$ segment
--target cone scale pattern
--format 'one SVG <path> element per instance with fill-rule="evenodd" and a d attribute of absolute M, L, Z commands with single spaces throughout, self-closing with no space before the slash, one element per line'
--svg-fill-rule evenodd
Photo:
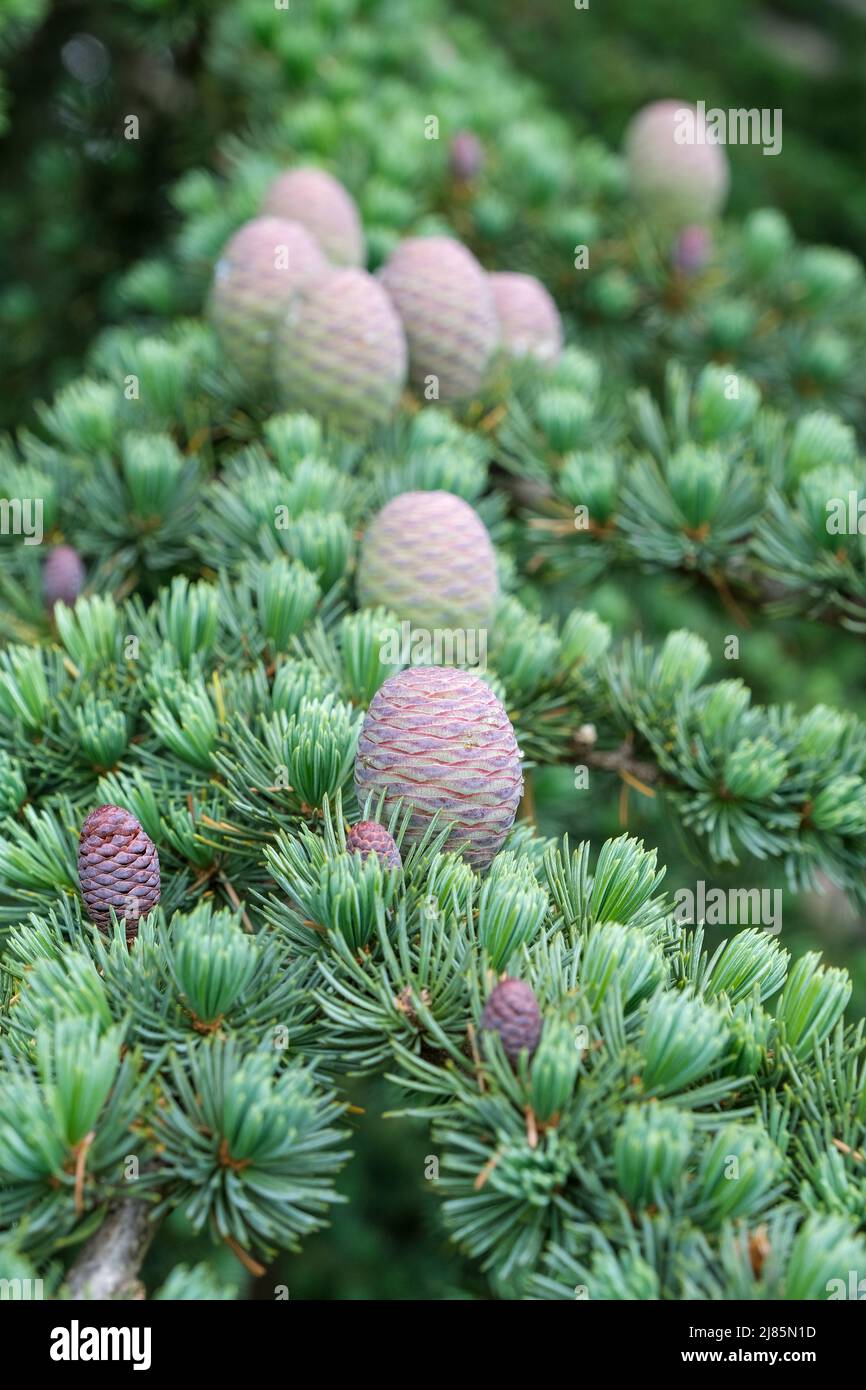
<path fill-rule="evenodd" d="M 300 288 L 328 269 L 326 259 L 310 233 L 300 224 L 273 217 L 260 217 L 244 225 L 226 245 L 216 266 L 209 304 L 209 315 L 228 359 L 235 367 L 251 390 L 265 391 L 270 387 L 274 331 L 279 320 Z"/>
<path fill-rule="evenodd" d="M 361 266 L 365 260 L 364 239 L 360 217 L 355 203 L 343 185 L 324 170 L 313 168 L 298 168 L 278 176 L 269 187 L 263 205 L 263 212 L 300 223 L 309 231 L 334 265 Z"/>
<path fill-rule="evenodd" d="M 401 493 L 382 509 L 367 529 L 361 551 L 358 573 L 358 595 L 362 606 L 383 605 L 420 628 L 482 629 L 491 623 L 499 590 L 494 551 L 486 527 L 472 507 L 456 495 L 443 491 Z"/>
<path fill-rule="evenodd" d="M 422 837 L 436 811 L 441 813 L 439 824 L 453 826 L 445 848 L 462 852 L 473 868 L 485 869 L 501 847 L 515 819 L 522 790 L 520 754 L 508 714 L 489 686 L 476 676 L 457 668 L 410 667 L 384 682 L 371 703 L 361 731 L 355 765 L 355 784 L 359 802 L 385 791 L 385 809 L 390 811 L 399 800 L 413 811 L 406 833 L 406 844 L 414 844 Z"/>
<path fill-rule="evenodd" d="M 448 236 L 414 237 L 401 242 L 378 274 L 395 304 L 405 329 L 409 348 L 411 381 L 426 390 L 430 376 L 437 378 L 439 399 L 446 401 L 462 400 L 478 392 L 499 341 L 499 331 L 492 291 L 486 274 L 467 248 Z"/>
<path fill-rule="evenodd" d="M 708 221 L 722 208 L 727 192 L 729 179 L 728 162 L 721 146 L 704 143 L 706 130 L 702 129 L 698 110 L 686 102 L 670 100 L 652 103 L 638 112 L 625 134 L 625 155 L 632 191 L 649 212 L 660 220 L 677 227 Z M 683 114 L 691 110 L 695 139 L 687 143 L 678 143 L 676 132 L 687 127 Z"/>
<path fill-rule="evenodd" d="M 489 274 L 504 349 L 514 357 L 532 356 L 543 362 L 555 362 L 560 356 L 563 345 L 562 325 L 556 305 L 544 285 L 533 276 L 519 273 L 502 272 Z"/>
<path fill-rule="evenodd" d="M 276 335 L 274 350 L 274 374 L 279 395 L 286 407 L 302 409 L 328 417 L 348 432 L 359 434 L 391 418 L 407 378 L 407 347 L 401 323 L 386 293 L 374 278 L 360 269 L 332 270 L 293 300 Z"/>
<path fill-rule="evenodd" d="M 346 837 L 346 849 L 348 853 L 360 853 L 365 860 L 370 854 L 375 854 L 383 865 L 388 868 L 399 868 L 403 866 L 400 852 L 392 836 L 385 827 L 374 821 L 362 821 L 352 826 Z"/>
<path fill-rule="evenodd" d="M 126 918 L 128 940 L 135 936 L 139 917 L 151 911 L 160 900 L 160 869 L 157 849 L 134 816 L 125 809 L 112 804 L 104 804 L 94 809 L 85 820 L 80 833 L 78 856 L 79 883 L 89 917 L 102 928 L 111 925 L 110 908 L 114 908 L 118 920 Z"/>
<path fill-rule="evenodd" d="M 542 1030 L 542 1017 L 536 997 L 530 986 L 523 981 L 515 978 L 506 978 L 495 987 L 488 998 L 481 1017 L 481 1028 L 486 1031 L 496 1031 L 499 1035 L 505 1052 L 512 1064 L 516 1064 L 521 1050 L 525 1048 L 531 1058 L 537 1048 Z"/>
<path fill-rule="evenodd" d="M 71 607 L 83 589 L 85 580 L 85 569 L 80 556 L 73 547 L 64 545 L 53 548 L 45 561 L 42 577 L 44 602 L 48 609 L 52 609 L 56 603 L 61 601 Z"/>

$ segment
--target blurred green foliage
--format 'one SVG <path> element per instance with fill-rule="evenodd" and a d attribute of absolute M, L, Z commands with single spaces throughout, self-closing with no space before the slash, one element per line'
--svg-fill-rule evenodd
<path fill-rule="evenodd" d="M 728 150 L 733 170 L 732 210 L 739 213 L 764 204 L 779 206 L 789 215 L 801 237 L 862 249 L 866 235 L 866 188 L 862 176 L 862 154 L 866 140 L 866 10 L 861 5 L 811 0 L 730 0 L 724 4 L 683 4 L 678 0 L 588 0 L 586 7 L 559 0 L 514 0 L 505 8 L 495 0 L 467 0 L 466 7 L 484 20 L 521 67 L 543 82 L 558 106 L 577 118 L 581 128 L 598 134 L 616 149 L 634 112 L 649 100 L 672 97 L 724 108 L 779 108 L 783 111 L 784 158 L 764 157 L 758 148 L 743 146 Z"/>

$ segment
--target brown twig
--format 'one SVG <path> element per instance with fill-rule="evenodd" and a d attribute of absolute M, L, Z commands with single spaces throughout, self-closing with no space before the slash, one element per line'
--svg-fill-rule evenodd
<path fill-rule="evenodd" d="M 248 933 L 255 934 L 253 925 L 234 887 L 228 878 L 220 871 L 219 879 L 232 905 L 236 910 L 240 909 L 241 914 L 241 918 Z"/>
<path fill-rule="evenodd" d="M 75 1173 L 74 1202 L 76 1213 L 82 1215 L 84 1208 L 84 1184 L 87 1155 L 95 1137 L 95 1130 L 90 1130 L 75 1147 Z"/>
<path fill-rule="evenodd" d="M 598 749 L 575 736 L 575 742 L 578 755 L 587 766 L 616 773 L 636 789 L 647 795 L 654 795 L 653 786 L 663 781 L 662 770 L 654 763 L 635 757 L 632 743 L 627 739 L 618 748 L 610 750 Z"/>

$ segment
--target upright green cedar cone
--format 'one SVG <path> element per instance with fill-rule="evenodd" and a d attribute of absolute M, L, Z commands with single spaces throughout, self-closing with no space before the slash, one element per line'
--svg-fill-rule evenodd
<path fill-rule="evenodd" d="M 357 584 L 359 600 L 363 606 L 383 605 L 418 627 L 471 629 L 484 628 L 492 621 L 498 595 L 498 581 L 494 551 L 486 528 L 474 509 L 460 497 L 446 491 L 412 492 L 397 495 L 380 511 L 367 528 L 360 555 Z"/>
<path fill-rule="evenodd" d="M 625 155 L 632 192 L 653 218 L 675 229 L 712 219 L 720 210 L 726 198 L 729 180 L 728 162 L 721 146 L 705 143 L 706 129 L 702 125 L 697 109 L 686 102 L 668 100 L 651 103 L 638 112 L 627 129 L 625 140 Z M 682 130 L 691 137 L 681 143 L 677 136 Z"/>
<path fill-rule="evenodd" d="M 489 275 L 503 346 L 510 355 L 517 357 L 532 356 L 543 362 L 555 362 L 560 356 L 563 345 L 562 325 L 556 305 L 544 285 L 532 275 L 508 272 L 497 272 Z"/>
<path fill-rule="evenodd" d="M 291 170 L 277 177 L 270 186 L 264 199 L 263 212 L 300 223 L 312 234 L 330 261 L 336 265 L 361 266 L 365 260 L 364 238 L 360 217 L 354 201 L 341 183 L 327 172 L 317 168 L 306 167 Z"/>
<path fill-rule="evenodd" d="M 279 395 L 289 408 L 303 409 L 329 418 L 350 433 L 362 433 L 391 418 L 406 381 L 407 347 L 401 323 L 383 287 L 364 270 L 349 268 L 329 271 L 292 300 L 275 336 L 273 372 Z"/>
<path fill-rule="evenodd" d="M 443 236 L 409 238 L 399 243 L 379 274 L 402 319 L 409 345 L 411 381 L 431 399 L 454 401 L 469 398 L 479 390 L 499 340 L 499 327 L 489 278 L 470 251 L 456 240 Z"/>
<path fill-rule="evenodd" d="M 88 914 L 98 926 L 107 927 L 111 922 L 110 908 L 114 908 L 118 920 L 126 918 L 128 940 L 136 936 L 138 918 L 150 912 L 159 902 L 161 889 L 159 859 L 157 849 L 134 816 L 124 808 L 111 804 L 104 804 L 91 811 L 83 823 L 79 838 L 78 869 L 81 890 Z"/>
<path fill-rule="evenodd" d="M 310 233 L 301 224 L 266 215 L 246 223 L 227 243 L 216 266 L 209 304 L 209 315 L 228 359 L 233 364 L 253 392 L 265 391 L 270 387 L 274 328 L 299 289 L 328 268 L 326 259 Z"/>
<path fill-rule="evenodd" d="M 453 826 L 445 848 L 463 852 L 468 862 L 477 870 L 487 867 L 501 847 L 515 819 L 522 790 L 520 754 L 508 714 L 489 686 L 478 677 L 457 668 L 424 666 L 406 669 L 384 682 L 371 703 L 361 731 L 355 763 L 355 784 L 359 802 L 384 791 L 386 812 L 400 802 L 412 812 L 403 844 L 412 845 L 422 837 L 435 813 L 442 813 L 437 824 Z"/>

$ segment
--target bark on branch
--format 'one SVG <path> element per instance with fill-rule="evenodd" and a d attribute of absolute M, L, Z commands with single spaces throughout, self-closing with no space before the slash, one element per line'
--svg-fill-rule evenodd
<path fill-rule="evenodd" d="M 576 754 L 587 766 L 616 773 L 631 781 L 650 787 L 664 782 L 662 771 L 656 763 L 636 758 L 631 741 L 626 740 L 616 749 L 606 750 L 595 748 L 595 728 L 586 724 L 575 735 Z"/>
<path fill-rule="evenodd" d="M 67 1276 L 66 1290 L 72 1299 L 98 1300 L 144 1298 L 144 1290 L 137 1277 L 155 1230 L 151 1217 L 151 1208 L 143 1200 L 127 1198 L 110 1208 L 101 1226 L 89 1240 L 71 1266 Z"/>

